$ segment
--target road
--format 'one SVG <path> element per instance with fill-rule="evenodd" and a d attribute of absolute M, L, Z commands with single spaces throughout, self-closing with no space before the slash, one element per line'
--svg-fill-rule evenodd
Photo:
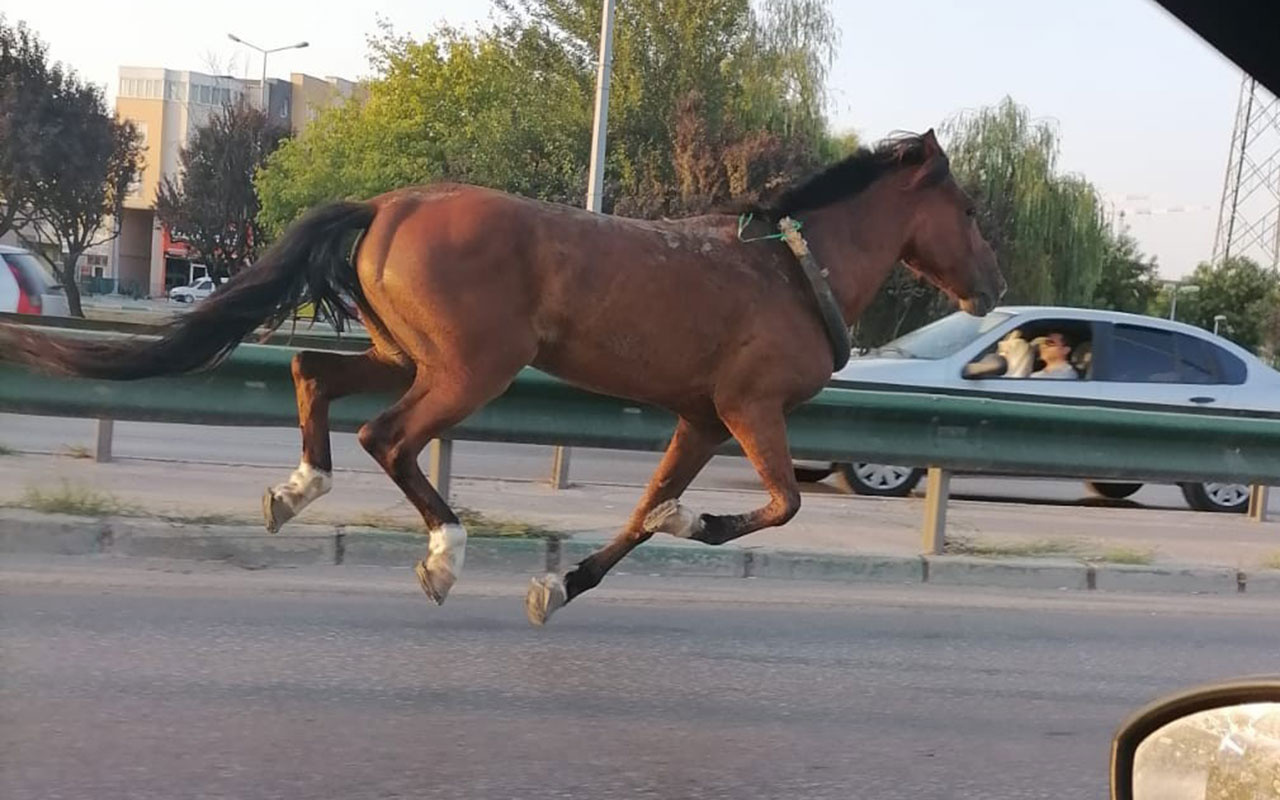
<path fill-rule="evenodd" d="M 174 800 L 178 798 L 522 798 L 856 798 L 897 799 L 1104 798 L 1109 738 L 1127 712 L 1165 692 L 1208 680 L 1275 670 L 1274 602 L 1238 597 L 1139 597 L 964 592 L 933 587 L 860 587 L 760 581 L 688 581 L 617 577 L 537 631 L 522 619 L 522 580 L 469 574 L 443 609 L 427 605 L 407 571 L 333 568 L 248 572 L 221 566 L 68 559 L 8 559 L 1 568 L 0 795 L 9 800 Z"/>
<path fill-rule="evenodd" d="M 294 430 L 278 428 L 238 428 L 167 424 L 116 422 L 114 432 L 113 452 L 117 457 L 245 465 L 296 466 L 299 454 L 299 434 Z M 453 468 L 455 476 L 523 480 L 546 480 L 550 473 L 552 448 L 543 446 L 458 441 L 454 447 Z M 81 447 L 91 451 L 96 441 L 96 421 L 83 419 L 67 419 L 0 414 L 0 445 L 28 453 L 58 453 Z M 1091 501 L 1081 481 L 961 477 L 953 481 L 953 496 L 959 499 L 1071 504 Z M 644 485 L 657 464 L 660 454 L 578 448 L 573 451 L 570 473 L 574 482 L 632 485 Z M 742 458 L 716 457 L 693 485 L 702 488 L 757 489 L 760 484 L 749 464 Z M 378 472 L 378 468 L 351 434 L 333 434 L 334 461 L 338 467 Z M 1132 500 L 1150 508 L 1187 509 L 1180 491 L 1171 485 L 1145 486 Z M 1280 492 L 1272 492 L 1271 509 L 1280 514 Z"/>

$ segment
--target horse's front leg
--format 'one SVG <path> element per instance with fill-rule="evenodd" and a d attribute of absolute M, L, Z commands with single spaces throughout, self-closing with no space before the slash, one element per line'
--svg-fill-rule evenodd
<path fill-rule="evenodd" d="M 653 475 L 646 491 L 622 531 L 604 547 L 593 553 L 566 574 L 563 579 L 553 573 L 534 578 L 526 598 L 526 612 L 531 624 L 542 625 L 559 608 L 575 597 L 599 584 L 605 574 L 637 546 L 648 539 L 657 530 L 646 524 L 656 508 L 679 497 L 714 454 L 715 448 L 728 438 L 728 431 L 712 417 L 708 422 L 695 424 L 682 417 L 679 422 L 661 463 Z"/>
<path fill-rule="evenodd" d="M 721 410 L 721 417 L 756 470 L 770 496 L 770 503 L 745 514 L 730 515 L 697 514 L 673 500 L 656 507 L 646 521 L 646 529 L 691 539 L 713 545 L 719 545 L 764 528 L 782 525 L 794 517 L 800 507 L 801 498 L 788 445 L 784 411 L 779 403 L 745 403 Z"/>

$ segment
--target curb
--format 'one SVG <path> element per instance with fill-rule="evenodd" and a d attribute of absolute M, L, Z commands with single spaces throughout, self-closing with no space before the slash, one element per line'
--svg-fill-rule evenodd
<path fill-rule="evenodd" d="M 1050 590 L 1215 594 L 1250 593 L 1280 594 L 1280 570 L 1261 570 L 1254 574 L 1227 568 L 1162 565 L 1145 566 L 1099 565 L 1060 559 L 987 559 L 963 556 L 894 556 L 646 544 L 618 564 L 617 573 L 663 577 L 765 578 L 858 583 L 928 584 Z M 0 554 L 79 555 L 99 554 L 222 561 L 253 569 L 275 566 L 334 565 L 409 566 L 425 555 L 426 538 L 420 534 L 381 531 L 373 528 L 295 525 L 294 533 L 270 535 L 253 526 L 199 526 L 142 518 L 95 518 L 0 508 Z M 473 535 L 467 545 L 466 566 L 481 571 L 529 574 L 564 571 L 596 550 L 599 544 L 551 539 L 519 539 Z"/>

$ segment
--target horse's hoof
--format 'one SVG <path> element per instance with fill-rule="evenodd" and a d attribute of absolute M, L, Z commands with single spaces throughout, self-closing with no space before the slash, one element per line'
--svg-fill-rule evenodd
<path fill-rule="evenodd" d="M 549 573 L 543 576 L 533 578 L 526 597 L 525 606 L 527 618 L 532 625 L 540 627 L 545 624 L 554 612 L 566 604 L 567 596 L 563 582 L 559 576 Z"/>
<path fill-rule="evenodd" d="M 419 560 L 415 565 L 415 573 L 420 584 L 427 596 L 439 606 L 443 604 L 456 580 L 456 576 L 448 570 L 438 568 L 434 570 L 430 569 L 426 560 Z"/>
<path fill-rule="evenodd" d="M 675 498 L 659 504 L 647 514 L 643 522 L 643 528 L 646 533 L 664 532 L 679 538 L 695 538 L 695 534 L 699 533 L 702 527 L 702 522 L 700 516 L 682 505 Z"/>
<path fill-rule="evenodd" d="M 275 493 L 271 488 L 264 492 L 262 503 L 266 530 L 273 534 L 277 533 L 285 523 L 291 519 L 295 514 L 291 506 L 286 503 L 281 496 Z"/>

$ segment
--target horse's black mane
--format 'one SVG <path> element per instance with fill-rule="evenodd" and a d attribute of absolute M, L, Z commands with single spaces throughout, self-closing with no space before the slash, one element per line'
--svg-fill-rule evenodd
<path fill-rule="evenodd" d="M 775 222 L 783 217 L 823 207 L 858 194 L 887 173 L 901 166 L 913 166 L 923 164 L 927 157 L 924 137 L 916 134 L 902 134 L 882 140 L 872 148 L 860 147 L 855 153 L 801 181 L 782 189 L 772 196 L 753 203 L 738 205 L 727 210 L 737 213 L 752 213 Z M 948 172 L 947 160 L 943 157 L 931 178 L 941 179 Z"/>

